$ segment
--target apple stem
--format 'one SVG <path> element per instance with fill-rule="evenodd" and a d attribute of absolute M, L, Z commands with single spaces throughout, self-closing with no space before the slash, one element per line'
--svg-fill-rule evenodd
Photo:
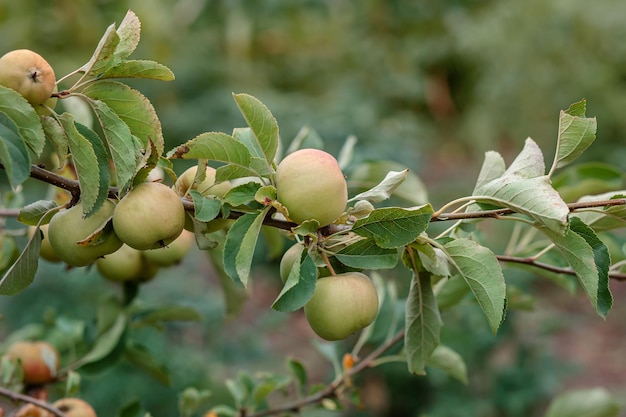
<path fill-rule="evenodd" d="M 327 255 L 324 251 L 320 251 L 322 257 L 330 272 L 333 277 L 334 275 L 335 277 L 336 273 L 330 262 L 330 261 Z"/>

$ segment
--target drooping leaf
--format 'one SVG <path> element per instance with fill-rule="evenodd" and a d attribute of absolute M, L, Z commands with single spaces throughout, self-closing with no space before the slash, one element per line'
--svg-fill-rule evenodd
<path fill-rule="evenodd" d="M 397 264 L 399 256 L 398 250 L 393 248 L 383 248 L 377 245 L 373 239 L 362 239 L 338 251 L 335 256 L 338 260 L 347 266 L 355 268 L 366 269 L 389 269 L 394 268 Z"/>
<path fill-rule="evenodd" d="M 279 128 L 276 120 L 268 108 L 256 98 L 247 94 L 233 94 L 235 101 L 248 125 L 252 130 L 260 148 L 265 156 L 269 166 L 273 162 L 278 148 L 279 134 Z"/>
<path fill-rule="evenodd" d="M 473 194 L 477 194 L 476 190 L 479 190 L 481 187 L 494 180 L 501 177 L 506 172 L 506 166 L 503 158 L 498 152 L 492 151 L 487 151 L 485 156 L 481 170 L 478 176 Z"/>
<path fill-rule="evenodd" d="M 93 149 L 97 159 L 98 169 L 98 191 L 97 198 L 93 207 L 90 209 L 84 208 L 84 199 L 83 202 L 83 208 L 87 216 L 99 209 L 105 201 L 108 195 L 109 186 L 111 182 L 109 160 L 107 152 L 101 138 L 94 131 L 78 123 L 74 123 L 79 134 L 89 141 Z M 78 172 L 78 162 L 76 161 L 76 157 L 73 153 L 73 161 Z M 75 149 L 75 145 L 70 148 L 72 151 Z"/>
<path fill-rule="evenodd" d="M 224 244 L 223 237 L 219 236 L 220 240 L 218 245 L 212 250 L 206 251 L 211 260 L 224 295 L 225 307 L 225 312 L 227 317 L 234 317 L 238 315 L 242 309 L 249 295 L 247 290 L 238 283 L 233 280 L 226 272 L 224 264 Z"/>
<path fill-rule="evenodd" d="M 606 262 L 610 263 L 604 244 L 600 241 L 592 230 L 579 219 L 572 217 L 571 222 L 571 227 L 566 234 L 562 236 L 544 228 L 543 231 L 555 245 L 570 265 L 586 293 L 588 298 L 598 314 L 604 318 L 611 306 L 612 300 L 608 286 L 608 276 L 606 276 Z"/>
<path fill-rule="evenodd" d="M 253 256 L 261 226 L 269 208 L 264 210 L 256 213 L 243 215 L 234 222 L 229 231 L 226 238 L 224 250 L 224 265 L 226 273 L 237 283 L 247 286 Z"/>
<path fill-rule="evenodd" d="M 283 312 L 292 312 L 301 308 L 312 296 L 315 288 L 317 277 L 317 268 L 313 260 L 307 255 L 305 249 L 299 258 L 298 256 L 293 264 L 288 277 L 280 293 L 272 305 L 273 309 Z"/>
<path fill-rule="evenodd" d="M 115 51 L 115 54 L 118 60 L 124 60 L 135 50 L 139 42 L 140 38 L 141 25 L 137 15 L 131 10 L 128 11 L 116 31 L 119 38 L 119 42 Z"/>
<path fill-rule="evenodd" d="M 134 317 L 135 325 L 141 324 L 142 325 L 148 324 L 149 325 L 159 325 L 165 322 L 176 321 L 198 321 L 202 318 L 197 310 L 191 307 L 176 305 L 166 305 L 161 307 L 146 310 L 139 313 Z"/>
<path fill-rule="evenodd" d="M 576 159 L 592 144 L 596 137 L 597 123 L 596 118 L 591 118 L 585 117 L 586 101 L 584 100 L 573 104 L 566 110 L 560 112 L 557 145 L 557 150 L 553 168 L 556 169 L 567 165 Z"/>
<path fill-rule="evenodd" d="M 239 206 L 250 202 L 255 201 L 255 196 L 261 185 L 256 182 L 248 182 L 232 188 L 232 189 L 227 192 L 223 199 L 225 203 L 227 203 L 233 206 Z"/>
<path fill-rule="evenodd" d="M 284 389 L 291 381 L 291 377 L 287 375 L 280 375 L 265 373 L 260 375 L 260 379 L 254 388 L 251 398 L 254 404 L 259 406 L 263 406 L 268 396 L 273 393 Z"/>
<path fill-rule="evenodd" d="M 295 378 L 298 383 L 298 391 L 302 396 L 306 391 L 306 387 L 308 379 L 307 371 L 303 363 L 296 359 L 292 358 L 287 358 L 287 368 L 291 371 Z"/>
<path fill-rule="evenodd" d="M 4 112 L 15 124 L 18 128 L 20 135 L 23 139 L 26 145 L 36 156 L 40 156 L 45 146 L 45 137 L 40 118 L 28 101 L 14 90 L 0 85 L 0 112 Z"/>
<path fill-rule="evenodd" d="M 40 230 L 37 228 L 27 242 L 25 247 L 17 259 L 5 273 L 0 282 L 0 295 L 14 295 L 26 288 L 33 282 L 37 271 L 42 238 Z"/>
<path fill-rule="evenodd" d="M 487 318 L 491 330 L 495 334 L 504 318 L 506 301 L 506 285 L 500 264 L 494 254 L 487 248 L 469 239 L 462 238 L 449 241 L 443 245 L 443 249 L 452 263 L 467 283 Z"/>
<path fill-rule="evenodd" d="M 56 118 L 46 116 L 41 118 L 42 125 L 45 136 L 48 140 L 57 156 L 59 161 L 66 161 L 67 159 L 69 150 L 68 139 L 63 128 L 57 120 Z"/>
<path fill-rule="evenodd" d="M 154 61 L 146 60 L 127 60 L 107 69 L 98 79 L 125 78 L 131 78 L 150 79 L 164 81 L 171 81 L 175 79 L 173 72 L 166 66 Z"/>
<path fill-rule="evenodd" d="M 78 365 L 82 366 L 96 362 L 104 358 L 115 350 L 120 343 L 127 326 L 127 318 L 125 314 L 121 313 L 116 318 L 112 325 L 106 330 L 99 335 L 90 351 L 78 360 L 78 364 L 75 368 L 78 368 Z"/>
<path fill-rule="evenodd" d="M 405 209 L 393 207 L 377 209 L 371 212 L 369 216 L 358 220 L 353 226 L 352 231 L 361 236 L 371 238 L 375 241 L 377 245 L 383 248 L 398 248 L 406 245 L 414 241 L 428 227 L 433 210 L 429 204 L 418 207 Z"/>
<path fill-rule="evenodd" d="M 156 380 L 165 385 L 170 385 L 171 381 L 167 367 L 153 354 L 143 345 L 131 341 L 126 344 L 126 348 L 124 354 L 127 359 L 133 364 L 146 372 Z"/>
<path fill-rule="evenodd" d="M 114 63 L 115 58 L 115 51 L 120 41 L 119 36 L 115 29 L 115 24 L 111 24 L 106 30 L 89 61 L 80 68 L 80 71 L 88 75 L 97 75 Z"/>
<path fill-rule="evenodd" d="M 30 156 L 27 148 L 16 124 L 6 113 L 0 111 L 0 162 L 3 166 L 7 177 L 13 190 L 25 181 L 29 177 L 30 171 Z"/>
<path fill-rule="evenodd" d="M 139 152 L 141 146 L 132 134 L 127 124 L 102 100 L 88 100 L 102 128 L 106 142 L 105 144 L 114 164 L 118 187 L 123 188 L 130 182 L 137 170 L 139 163 Z"/>
<path fill-rule="evenodd" d="M 442 370 L 452 377 L 458 380 L 464 384 L 468 384 L 467 368 L 463 358 L 455 351 L 449 347 L 444 345 L 438 345 L 427 362 L 427 366 L 431 366 Z"/>
<path fill-rule="evenodd" d="M 593 388 L 589 389 L 575 390 L 566 392 L 553 399 L 548 408 L 545 417 L 615 417 L 619 416 L 623 405 L 607 391 L 603 388 Z"/>
<path fill-rule="evenodd" d="M 207 222 L 212 220 L 216 218 L 220 212 L 221 205 L 221 201 L 218 199 L 205 197 L 195 190 L 190 190 L 189 193 L 192 198 L 194 203 L 195 217 L 198 221 L 203 222 Z"/>
<path fill-rule="evenodd" d="M 409 170 L 407 169 L 401 171 L 390 171 L 381 182 L 372 188 L 349 199 L 348 201 L 366 200 L 374 203 L 383 201 L 389 198 L 395 189 L 397 189 L 408 176 Z"/>
<path fill-rule="evenodd" d="M 152 141 L 160 157 L 163 153 L 164 147 L 164 140 L 161 127 L 161 123 L 154 108 L 148 99 L 139 92 L 122 83 L 108 80 L 94 82 L 87 87 L 82 91 L 86 95 L 95 100 L 100 100 L 107 104 L 129 127 L 133 135 L 140 139 L 144 149 L 147 149 L 150 141 Z"/>
<path fill-rule="evenodd" d="M 430 274 L 426 273 L 417 274 L 414 270 L 406 306 L 406 319 L 405 346 L 409 371 L 421 375 L 425 374 L 425 367 L 432 354 L 440 342 L 440 334 L 442 323 L 435 297 L 431 285 Z"/>

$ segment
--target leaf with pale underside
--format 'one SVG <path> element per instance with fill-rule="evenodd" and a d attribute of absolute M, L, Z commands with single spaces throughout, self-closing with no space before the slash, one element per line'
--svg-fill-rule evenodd
<path fill-rule="evenodd" d="M 397 249 L 391 248 L 382 248 L 375 243 L 373 239 L 362 239 L 338 251 L 334 256 L 345 265 L 350 267 L 362 269 L 389 269 L 393 268 L 397 265 L 399 255 Z"/>
<path fill-rule="evenodd" d="M 119 38 L 119 42 L 115 52 L 116 57 L 120 60 L 126 59 L 136 48 L 140 39 L 141 23 L 137 16 L 132 10 L 129 9 L 116 31 Z"/>
<path fill-rule="evenodd" d="M 452 264 L 456 268 L 467 283 L 487 318 L 491 330 L 495 334 L 504 318 L 506 302 L 506 286 L 502 269 L 495 255 L 488 249 L 469 239 L 462 238 L 449 241 L 442 248 Z"/>
<path fill-rule="evenodd" d="M 585 116 L 586 106 L 586 100 L 581 101 L 573 104 L 566 110 L 560 112 L 558 132 L 557 149 L 553 169 L 561 168 L 569 164 L 576 159 L 595 141 L 597 128 L 597 123 L 596 118 L 589 118 Z"/>
<path fill-rule="evenodd" d="M 166 66 L 157 62 L 148 60 L 127 60 L 109 68 L 98 78 L 100 79 L 123 78 L 131 78 L 150 79 L 164 81 L 171 81 L 175 79 L 173 72 Z"/>
<path fill-rule="evenodd" d="M 0 111 L 0 161 L 11 186 L 14 190 L 28 178 L 30 174 L 30 156 L 27 148 L 16 124 L 6 113 Z"/>
<path fill-rule="evenodd" d="M 42 235 L 38 227 L 28 240 L 26 246 L 21 253 L 16 261 L 8 269 L 0 280 L 0 295 L 14 295 L 20 292 L 29 286 L 34 280 L 37 270 L 41 244 L 42 240 Z"/>
<path fill-rule="evenodd" d="M 353 226 L 352 231 L 361 236 L 373 239 L 377 245 L 383 248 L 398 248 L 406 245 L 414 241 L 428 227 L 433 210 L 430 204 L 407 209 L 394 207 L 383 208 L 374 210 L 366 218 L 360 219 Z"/>
<path fill-rule="evenodd" d="M 250 274 L 252 260 L 261 226 L 269 208 L 256 213 L 243 215 L 234 222 L 227 235 L 224 248 L 224 268 L 226 273 L 237 283 L 247 286 Z"/>
<path fill-rule="evenodd" d="M 393 191 L 402 184 L 408 175 L 408 169 L 399 172 L 395 171 L 390 171 L 381 182 L 372 188 L 349 199 L 348 201 L 366 200 L 374 203 L 383 201 L 391 197 Z"/>
<path fill-rule="evenodd" d="M 213 161 L 222 162 L 245 168 L 249 167 L 251 156 L 247 147 L 231 136 L 220 132 L 205 132 L 188 141 L 174 149 L 168 152 L 168 158 L 193 159 L 204 159 Z"/>
<path fill-rule="evenodd" d="M 80 71 L 89 75 L 97 75 L 113 63 L 115 59 L 115 52 L 120 40 L 119 36 L 115 29 L 115 24 L 111 24 L 106 30 L 89 61 L 80 68 Z"/>
<path fill-rule="evenodd" d="M 14 90 L 0 85 L 0 112 L 4 112 L 15 124 L 18 128 L 18 130 L 26 145 L 36 156 L 40 156 L 45 146 L 45 135 L 41 124 L 40 117 L 29 102 L 24 99 L 21 95 Z"/>

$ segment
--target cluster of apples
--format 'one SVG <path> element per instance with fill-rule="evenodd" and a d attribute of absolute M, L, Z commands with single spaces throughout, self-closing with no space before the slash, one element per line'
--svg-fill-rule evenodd
<path fill-rule="evenodd" d="M 336 159 L 328 153 L 317 149 L 301 149 L 290 154 L 281 161 L 276 170 L 276 184 L 278 201 L 287 209 L 289 218 L 298 224 L 313 219 L 318 221 L 321 227 L 329 225 L 342 215 L 345 209 L 348 197 L 346 180 Z M 318 278 L 312 298 L 303 306 L 307 321 L 316 334 L 325 340 L 342 340 L 370 325 L 378 313 L 379 302 L 376 288 L 368 276 L 359 272 L 347 272 Z M 281 278 L 285 283 L 296 259 L 303 252 L 302 244 L 297 243 L 286 251 L 281 260 L 280 267 Z"/>
<path fill-rule="evenodd" d="M 25 386 L 42 385 L 54 382 L 58 375 L 60 362 L 58 350 L 52 345 L 43 341 L 20 341 L 12 344 L 5 353 L 5 356 L 18 362 L 21 367 L 23 377 L 22 381 Z M 55 401 L 51 405 L 60 410 L 68 417 L 96 417 L 96 413 L 90 404 L 80 398 L 67 397 Z M 15 415 L 22 417 L 53 417 L 51 413 L 32 404 L 27 404 L 20 408 Z"/>

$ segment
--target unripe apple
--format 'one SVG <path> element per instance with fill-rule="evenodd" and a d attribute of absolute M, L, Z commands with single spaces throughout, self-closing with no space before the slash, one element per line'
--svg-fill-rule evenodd
<path fill-rule="evenodd" d="M 52 247 L 49 238 L 48 233 L 49 223 L 44 225 L 40 225 L 40 229 L 42 233 L 42 239 L 40 249 L 40 257 L 50 262 L 60 262 L 61 260 Z M 32 235 L 36 229 L 36 226 L 29 226 L 29 236 L 33 236 Z"/>
<path fill-rule="evenodd" d="M 188 253 L 195 242 L 195 237 L 194 233 L 184 229 L 180 236 L 166 246 L 161 248 L 153 249 L 144 251 L 143 255 L 148 262 L 159 267 L 168 267 L 180 263 Z"/>
<path fill-rule="evenodd" d="M 204 180 L 194 184 L 194 182 L 197 172 L 198 166 L 192 166 L 183 172 L 177 179 L 174 185 L 174 189 L 179 196 L 184 197 L 191 190 L 195 190 L 204 196 L 212 195 L 222 198 L 232 187 L 229 181 L 227 181 L 215 184 L 216 169 L 212 167 L 207 166 L 205 172 L 205 178 Z"/>
<path fill-rule="evenodd" d="M 126 245 L 122 245 L 117 251 L 100 258 L 96 259 L 96 266 L 101 275 L 105 278 L 114 281 L 130 281 L 137 280 L 142 274 L 144 267 L 144 261 L 142 251 L 134 249 Z"/>
<path fill-rule="evenodd" d="M 39 105 L 34 106 L 36 113 L 42 116 L 48 116 L 52 113 L 50 109 L 54 110 L 56 106 L 58 99 L 57 97 L 50 97 L 43 103 Z M 53 90 L 53 93 L 57 93 L 58 91 L 56 84 Z"/>
<path fill-rule="evenodd" d="M 317 149 L 301 149 L 290 154 L 281 161 L 276 170 L 276 177 L 277 199 L 289 211 L 289 218 L 296 223 L 301 223 L 307 220 L 316 219 L 321 227 L 330 224 L 342 214 L 347 203 L 347 184 L 336 159 L 328 153 Z"/>
<path fill-rule="evenodd" d="M 83 216 L 82 202 L 68 209 L 63 209 L 53 216 L 48 226 L 48 235 L 51 247 L 61 260 L 72 266 L 86 266 L 100 257 L 114 252 L 120 248 L 122 243 L 113 231 L 105 229 L 101 237 L 103 241 L 94 245 L 78 244 L 98 230 L 113 216 L 115 205 L 112 201 L 106 200 L 101 208 L 87 218 Z"/>
<path fill-rule="evenodd" d="M 305 246 L 301 243 L 296 243 L 289 248 L 283 255 L 280 262 L 279 269 L 280 276 L 283 283 L 285 283 L 287 280 L 295 262 L 301 254 Z"/>
<path fill-rule="evenodd" d="M 97 417 L 96 413 L 92 406 L 84 400 L 77 398 L 68 397 L 57 400 L 52 405 L 58 409 L 63 412 L 66 417 Z"/>
<path fill-rule="evenodd" d="M 377 315 L 379 303 L 376 288 L 370 279 L 364 274 L 357 272 L 351 272 L 318 279 L 312 298 L 305 304 L 304 309 L 307 321 L 316 334 L 322 338 L 331 341 L 344 339 L 371 324 Z"/>
<path fill-rule="evenodd" d="M 151 182 L 144 182 L 137 186 L 125 195 L 117 205 L 113 217 L 113 225 L 115 232 L 120 239 L 129 246 L 139 250 L 155 249 L 166 246 L 179 236 L 183 229 L 185 221 L 185 210 L 179 196 L 169 187 L 161 183 Z"/>
<path fill-rule="evenodd" d="M 0 57 L 0 85 L 13 89 L 19 93 L 35 107 L 40 105 L 50 99 L 55 87 L 56 80 L 53 68 L 49 64 L 42 56 L 28 49 L 21 49 L 11 51 Z"/>
<path fill-rule="evenodd" d="M 23 372 L 23 382 L 26 384 L 40 384 L 48 382 L 56 377 L 59 367 L 59 354 L 55 347 L 46 342 L 40 341 L 23 341 L 12 344 L 7 351 L 7 355 L 12 358 L 20 360 Z"/>

